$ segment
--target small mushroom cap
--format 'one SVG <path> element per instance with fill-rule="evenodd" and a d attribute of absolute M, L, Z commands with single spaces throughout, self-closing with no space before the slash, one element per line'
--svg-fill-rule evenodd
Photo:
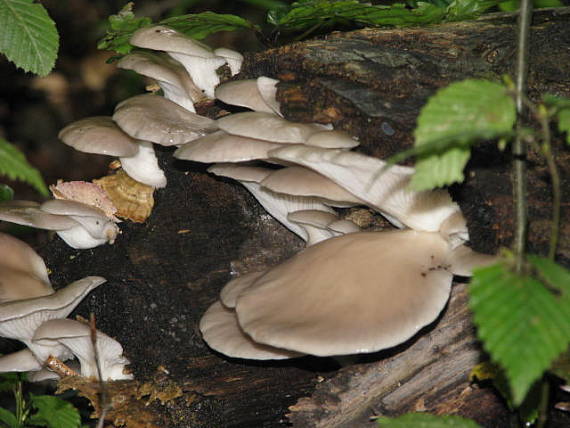
<path fill-rule="evenodd" d="M 256 81 L 258 90 L 262 98 L 275 114 L 282 116 L 280 109 L 280 103 L 278 102 L 276 97 L 277 93 L 277 85 L 280 81 L 264 76 L 260 76 Z"/>
<path fill-rule="evenodd" d="M 0 303 L 33 298 L 48 295 L 54 292 L 50 284 L 40 280 L 34 275 L 28 272 L 23 271 L 11 268 L 4 265 L 0 264 Z"/>
<path fill-rule="evenodd" d="M 237 297 L 236 309 L 239 325 L 256 342 L 276 347 L 319 356 L 342 355 L 377 351 L 394 346 L 405 341 L 426 325 L 434 321 L 448 300 L 452 277 L 442 266 L 449 251 L 447 243 L 438 233 L 407 231 L 355 233 L 329 239 L 306 249 L 284 263 L 270 270 Z"/>
<path fill-rule="evenodd" d="M 217 301 L 208 309 L 201 319 L 199 327 L 205 340 L 211 348 L 228 356 L 236 358 L 241 358 L 263 360 L 277 360 L 298 357 L 304 355 L 299 353 L 276 348 L 254 342 L 253 340 L 242 331 L 237 322 L 235 312 L 231 309 L 224 307 L 221 302 Z"/>
<path fill-rule="evenodd" d="M 225 307 L 229 308 L 234 308 L 235 306 L 237 297 L 256 280 L 267 271 L 261 271 L 259 272 L 251 272 L 240 276 L 232 280 L 226 284 L 220 293 L 220 300 Z"/>
<path fill-rule="evenodd" d="M 318 172 L 341 186 L 371 207 L 377 210 L 399 227 L 403 225 L 419 231 L 439 231 L 444 221 L 460 210 L 457 204 L 453 202 L 447 190 L 439 189 L 428 191 L 414 191 L 407 188 L 415 169 L 396 165 L 387 168 L 387 163 L 375 158 L 353 152 L 296 145 L 276 150 L 269 153 L 273 158 L 299 164 Z"/>
<path fill-rule="evenodd" d="M 61 130 L 58 136 L 64 143 L 79 151 L 113 156 L 132 156 L 136 154 L 138 150 L 138 146 L 134 139 L 121 130 L 110 117 L 100 116 L 86 118 L 72 123 Z"/>
<path fill-rule="evenodd" d="M 343 149 L 348 149 L 353 148 L 359 145 L 359 142 L 343 131 L 337 130 L 328 130 L 324 131 L 318 132 L 308 138 L 305 144 L 311 146 L 334 149 L 338 148 Z"/>
<path fill-rule="evenodd" d="M 59 318 L 64 318 L 69 315 L 87 294 L 92 290 L 107 281 L 104 278 L 96 276 L 90 276 L 74 282 L 50 295 L 24 300 L 2 303 L 0 305 L 0 336 L 4 337 L 17 339 L 25 341 L 29 341 L 38 327 L 44 322 L 50 319 Z"/>
<path fill-rule="evenodd" d="M 129 41 L 133 46 L 156 50 L 171 52 L 175 52 L 205 58 L 210 58 L 215 56 L 210 47 L 198 41 L 184 35 L 169 27 L 157 25 L 159 26 L 144 27 L 138 30 L 132 35 Z"/>
<path fill-rule="evenodd" d="M 304 228 L 308 235 L 307 246 L 314 245 L 324 240 L 337 236 L 332 230 L 328 228 L 328 225 L 338 219 L 337 215 L 333 213 L 316 210 L 302 210 L 289 213 L 287 217 L 288 220 L 297 224 Z"/>
<path fill-rule="evenodd" d="M 6 201 L 0 203 L 0 220 L 6 221 L 22 225 L 41 229 L 58 231 L 63 230 L 67 230 L 72 228 L 78 226 L 77 222 L 66 216 L 51 214 L 40 209 L 40 203 L 27 203 L 30 201 Z"/>
<path fill-rule="evenodd" d="M 238 106 L 245 107 L 258 112 L 275 113 L 274 109 L 268 104 L 262 96 L 258 88 L 258 84 L 256 79 L 249 79 L 245 80 L 237 80 L 224 83 L 216 87 L 215 92 L 215 97 L 223 102 L 227 104 Z"/>
<path fill-rule="evenodd" d="M 242 54 L 236 51 L 227 48 L 218 48 L 213 51 L 214 54 L 225 59 L 230 69 L 232 76 L 238 74 L 241 68 L 244 58 Z"/>
<path fill-rule="evenodd" d="M 8 234 L 0 233 L 0 265 L 13 269 L 25 272 L 33 276 L 51 289 L 51 287 L 46 266 L 42 258 L 26 243 Z"/>
<path fill-rule="evenodd" d="M 323 130 L 323 126 L 318 124 L 312 124 L 296 123 L 288 121 L 274 114 L 265 112 L 243 112 L 229 115 L 217 120 L 219 128 L 230 134 L 259 139 L 277 143 L 298 144 L 302 144 L 306 142 L 309 137 L 315 133 Z"/>
<path fill-rule="evenodd" d="M 207 171 L 216 175 L 233 179 L 244 182 L 252 182 L 259 183 L 270 174 L 274 170 L 262 167 L 257 167 L 246 165 L 240 165 L 224 163 L 220 163 L 211 166 Z"/>
<path fill-rule="evenodd" d="M 273 172 L 264 179 L 261 183 L 262 186 L 274 192 L 300 196 L 309 196 L 318 197 L 324 199 L 327 204 L 344 207 L 364 204 L 364 202 L 334 182 L 320 174 L 310 169 L 298 166 L 293 166 L 280 169 Z"/>
<path fill-rule="evenodd" d="M 28 348 L 26 348 L 19 351 L 6 355 L 0 356 L 0 373 L 13 372 L 18 372 L 37 371 L 42 369 L 43 365 Z"/>
<path fill-rule="evenodd" d="M 100 209 L 90 205 L 76 201 L 60 199 L 52 199 L 54 200 L 49 200 L 41 204 L 41 210 L 51 214 L 63 216 L 97 217 L 106 221 L 107 217 L 104 212 Z"/>
<path fill-rule="evenodd" d="M 268 152 L 284 145 L 259 140 L 231 135 L 222 131 L 218 131 L 190 142 L 184 145 L 175 151 L 174 157 L 181 159 L 186 160 L 208 163 L 223 162 L 243 162 L 253 160 L 268 158 Z"/>
<path fill-rule="evenodd" d="M 345 219 L 340 219 L 330 223 L 328 226 L 329 229 L 339 234 L 345 234 L 359 232 L 361 231 L 360 227 L 352 221 Z"/>
<path fill-rule="evenodd" d="M 180 145 L 204 135 L 217 129 L 215 121 L 191 112 L 164 97 L 150 94 L 145 94 L 133 97 L 123 101 L 117 105 L 113 118 L 126 133 L 137 139 L 149 141 L 165 146 Z"/>

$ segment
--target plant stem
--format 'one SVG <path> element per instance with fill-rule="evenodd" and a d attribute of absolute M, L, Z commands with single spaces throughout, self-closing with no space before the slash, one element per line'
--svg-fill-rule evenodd
<path fill-rule="evenodd" d="M 521 273 L 523 268 L 526 243 L 527 229 L 526 172 L 526 144 L 520 132 L 517 132 L 517 136 L 515 139 L 512 150 L 513 154 L 513 194 L 515 202 L 516 229 L 515 232 L 514 249 L 516 260 L 516 272 Z M 524 100 L 526 89 L 526 82 L 528 63 L 527 59 L 528 55 L 528 48 L 529 30 L 532 12 L 532 5 L 530 0 L 521 0 L 519 12 L 517 57 L 516 70 L 516 105 L 518 114 L 517 131 L 520 131 L 522 127 L 522 116 L 524 112 Z"/>

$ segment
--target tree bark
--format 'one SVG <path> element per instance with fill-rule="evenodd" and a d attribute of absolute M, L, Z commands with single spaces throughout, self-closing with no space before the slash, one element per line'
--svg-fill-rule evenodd
<path fill-rule="evenodd" d="M 124 223 L 116 244 L 85 251 L 73 251 L 56 238 L 41 252 L 53 272 L 52 279 L 58 287 L 87 275 L 103 275 L 109 280 L 82 303 L 76 312 L 84 317 L 93 311 L 99 329 L 121 341 L 137 380 L 119 389 L 126 405 L 110 413 L 109 420 L 131 427 L 275 427 L 284 425 L 285 415 L 295 428 L 371 426 L 370 417 L 376 414 L 395 415 L 412 410 L 469 415 L 486 426 L 505 426 L 506 410 L 492 390 L 469 384 L 468 371 L 483 358 L 466 305 L 466 284 L 455 285 L 448 307 L 438 320 L 408 342 L 392 349 L 364 357 L 361 363 L 339 369 L 333 360 L 309 357 L 277 363 L 241 361 L 215 354 L 202 342 L 197 327 L 199 319 L 232 275 L 273 266 L 302 248 L 302 242 L 265 214 L 253 198 L 236 183 L 209 176 L 202 165 L 172 160 L 170 149 L 161 149 L 160 160 L 169 180 L 168 188 L 156 192 L 156 205 L 151 217 L 143 224 Z M 471 77 L 499 80 L 504 73 L 513 73 L 515 45 L 514 16 L 500 15 L 474 21 L 421 28 L 383 30 L 371 29 L 340 33 L 247 56 L 240 78 L 264 75 L 280 79 L 278 97 L 288 120 L 329 123 L 360 138 L 362 153 L 384 158 L 410 146 L 418 110 L 436 90 L 452 82 Z M 512 241 L 512 204 L 508 154 L 498 151 L 493 143 L 479 145 L 467 169 L 465 184 L 453 186 L 452 192 L 468 218 L 473 247 L 481 251 L 494 252 Z M 570 31 L 570 8 L 536 12 L 531 38 L 530 95 L 535 100 L 547 92 L 570 97 Z M 530 177 L 531 250 L 544 252 L 550 215 L 549 184 L 544 162 L 532 157 Z M 559 249 L 559 260 L 570 261 L 569 190 L 568 150 L 557 143 L 556 150 L 563 178 L 563 226 Z M 200 110 L 215 116 L 219 108 L 204 104 Z M 74 385 L 88 395 L 86 386 Z M 141 398 L 150 403 L 141 407 Z"/>

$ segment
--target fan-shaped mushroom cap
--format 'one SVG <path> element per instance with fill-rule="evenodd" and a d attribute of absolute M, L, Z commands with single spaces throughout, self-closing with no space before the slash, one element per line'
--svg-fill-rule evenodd
<path fill-rule="evenodd" d="M 60 318 L 64 318 L 69 315 L 87 294 L 92 290 L 107 281 L 104 278 L 95 276 L 90 276 L 74 282 L 50 295 L 29 299 L 3 303 L 0 304 L 0 336 L 8 338 L 19 339 L 28 345 L 37 328 L 44 322 L 51 319 Z"/>
<path fill-rule="evenodd" d="M 194 103 L 203 98 L 203 93 L 194 83 L 182 65 L 167 55 L 141 51 L 131 53 L 123 57 L 117 63 L 117 67 L 125 69 L 132 70 L 142 75 L 155 79 L 163 91 L 166 98 L 190 111 L 195 112 Z"/>
<path fill-rule="evenodd" d="M 244 274 L 232 280 L 226 284 L 220 293 L 220 300 L 225 307 L 229 308 L 234 308 L 236 303 L 236 299 L 241 292 L 247 288 L 256 280 L 267 271 L 261 271 L 259 272 L 252 272 Z"/>
<path fill-rule="evenodd" d="M 350 233 L 360 232 L 361 230 L 359 226 L 353 222 L 349 220 L 345 219 L 339 219 L 329 224 L 328 227 L 331 231 L 335 232 L 336 235 L 342 235 Z"/>
<path fill-rule="evenodd" d="M 265 92 L 264 96 L 262 95 L 259 82 L 261 78 L 255 79 L 237 80 L 224 83 L 215 88 L 215 97 L 223 102 L 227 104 L 238 106 L 245 107 L 258 112 L 264 112 L 272 114 L 276 113 L 280 115 L 278 103 L 275 100 L 275 83 L 270 83 L 263 79 L 261 87 Z"/>
<path fill-rule="evenodd" d="M 45 262 L 28 244 L 8 234 L 0 233 L 0 265 L 13 269 L 28 273 L 43 283 L 52 291 Z M 0 275 L 0 282 L 3 280 Z"/>
<path fill-rule="evenodd" d="M 63 128 L 58 134 L 58 138 L 68 145 L 79 151 L 120 157 L 127 156 L 132 156 L 136 154 L 138 150 L 138 146 L 134 139 L 121 130 L 110 117 L 102 116 L 96 116 L 83 119 L 72 123 Z"/>
<path fill-rule="evenodd" d="M 71 229 L 78 226 L 77 222 L 70 218 L 65 216 L 50 214 L 40 209 L 40 204 L 29 201 L 6 201 L 0 203 L 0 220 L 6 221 L 22 225 L 41 229 L 58 231 Z"/>
<path fill-rule="evenodd" d="M 447 190 L 440 189 L 429 191 L 413 191 L 408 188 L 409 181 L 415 169 L 396 165 L 387 168 L 386 162 L 354 152 L 339 150 L 323 149 L 305 146 L 289 146 L 269 153 L 274 158 L 299 164 L 312 169 L 330 179 L 363 201 L 368 205 L 382 213 L 399 227 L 403 224 L 413 229 L 421 231 L 439 231 L 444 221 L 461 210 L 457 204 L 453 202 Z"/>
<path fill-rule="evenodd" d="M 254 341 L 276 347 L 319 356 L 339 355 L 370 352 L 394 346 L 405 341 L 426 325 L 434 321 L 448 300 L 453 275 L 444 269 L 443 264 L 449 252 L 449 245 L 438 233 L 406 231 L 356 233 L 330 239 L 308 248 L 282 264 L 268 271 L 237 297 L 236 309 L 239 325 Z"/>
<path fill-rule="evenodd" d="M 281 144 L 227 134 L 222 131 L 217 131 L 213 133 L 190 142 L 184 145 L 175 151 L 174 157 L 181 159 L 207 163 L 224 162 L 243 162 L 253 160 L 268 158 L 267 152 L 284 146 Z"/>
<path fill-rule="evenodd" d="M 158 26 L 144 27 L 139 29 L 132 35 L 129 41 L 133 46 L 156 50 L 179 53 L 206 58 L 210 58 L 215 56 L 210 47 L 194 39 L 188 37 L 169 27 L 157 25 Z"/>
<path fill-rule="evenodd" d="M 24 271 L 8 267 L 0 263 L 0 303 L 38 297 L 52 294 L 53 290 L 49 282 L 44 282 L 28 271 Z"/>
<path fill-rule="evenodd" d="M 0 373 L 15 372 L 37 371 L 42 369 L 43 365 L 28 348 L 9 354 L 0 356 Z"/>
<path fill-rule="evenodd" d="M 266 188 L 274 192 L 299 196 L 309 196 L 321 198 L 328 205 L 340 207 L 347 207 L 357 205 L 363 205 L 364 202 L 334 182 L 320 174 L 308 168 L 296 166 L 279 169 L 273 172 L 266 177 L 261 183 L 262 187 Z"/>
<path fill-rule="evenodd" d="M 226 164 L 218 165 L 216 164 L 208 169 L 209 172 L 238 180 L 245 187 L 249 190 L 268 213 L 290 230 L 306 241 L 309 237 L 305 229 L 287 219 L 287 214 L 291 212 L 310 209 L 332 212 L 335 212 L 316 198 L 279 194 L 262 188 L 259 182 L 268 175 L 271 170 L 235 164 Z"/>
<path fill-rule="evenodd" d="M 225 59 L 230 69 L 232 76 L 238 74 L 241 68 L 244 58 L 242 54 L 236 51 L 226 48 L 221 47 L 214 50 L 213 53 L 216 55 Z"/>
<path fill-rule="evenodd" d="M 280 116 L 283 116 L 280 110 L 280 103 L 278 102 L 276 97 L 277 93 L 277 85 L 280 81 L 265 76 L 261 76 L 257 78 L 256 82 L 259 93 L 261 97 L 274 113 Z"/>
<path fill-rule="evenodd" d="M 81 365 L 81 375 L 87 377 L 98 377 L 97 365 L 91 337 L 91 330 L 88 325 L 71 319 L 53 319 L 43 323 L 36 331 L 31 341 L 36 345 L 44 346 L 54 344 L 62 345 L 69 349 L 79 360 Z M 96 343 L 103 380 L 133 379 L 133 375 L 123 373 L 124 368 L 129 362 L 123 355 L 123 349 L 120 343 L 100 331 L 96 331 Z"/>
<path fill-rule="evenodd" d="M 307 140 L 305 144 L 311 146 L 335 149 L 335 148 L 348 149 L 353 148 L 359 145 L 359 142 L 343 131 L 337 130 L 327 130 L 318 132 L 310 136 Z"/>
<path fill-rule="evenodd" d="M 322 241 L 335 236 L 334 232 L 328 228 L 328 225 L 338 219 L 337 215 L 332 213 L 316 210 L 303 210 L 289 213 L 287 217 L 289 221 L 296 223 L 303 227 L 308 235 L 307 246 L 314 245 Z"/>
<path fill-rule="evenodd" d="M 217 120 L 219 128 L 230 134 L 259 139 L 277 143 L 298 144 L 304 144 L 310 136 L 325 129 L 323 125 L 290 122 L 274 114 L 265 112 L 259 112 L 246 112 L 228 115 Z"/>
<path fill-rule="evenodd" d="M 156 143 L 165 146 L 180 145 L 204 135 L 217 129 L 215 121 L 191 112 L 164 97 L 150 94 L 145 94 L 133 97 L 123 101 L 117 105 L 113 118 L 126 133 L 135 138 Z"/>
<path fill-rule="evenodd" d="M 302 356 L 302 354 L 295 352 L 260 344 L 255 342 L 241 330 L 238 324 L 234 310 L 225 307 L 218 301 L 211 305 L 201 319 L 199 327 L 205 340 L 211 348 L 230 357 L 263 360 L 292 358 Z"/>

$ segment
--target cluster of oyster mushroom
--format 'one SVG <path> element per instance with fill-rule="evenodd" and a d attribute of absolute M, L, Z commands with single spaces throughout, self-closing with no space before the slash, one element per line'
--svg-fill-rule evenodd
<path fill-rule="evenodd" d="M 448 300 L 453 275 L 470 275 L 472 267 L 490 262 L 492 257 L 475 253 L 466 246 L 469 231 L 459 208 L 446 190 L 416 192 L 408 188 L 414 168 L 388 165 L 381 160 L 350 151 L 360 143 L 345 132 L 320 124 L 294 123 L 283 118 L 276 95 L 278 81 L 267 77 L 219 84 L 218 69 L 227 63 L 231 76 L 239 72 L 242 56 L 227 49 L 213 50 L 163 26 L 139 29 L 131 39 L 131 44 L 154 51 L 136 51 L 122 58 L 117 65 L 155 79 L 165 96 L 150 94 L 136 96 L 119 103 L 112 117 L 86 118 L 65 127 L 59 138 L 80 151 L 118 156 L 122 169 L 134 182 L 154 188 L 166 187 L 166 179 L 157 162 L 152 145 L 177 146 L 175 158 L 213 164 L 208 172 L 237 180 L 254 195 L 267 212 L 306 242 L 306 248 L 286 262 L 264 271 L 247 273 L 229 282 L 199 324 L 205 341 L 215 350 L 232 357 L 260 359 L 283 359 L 307 354 L 323 356 L 373 352 L 400 344 L 436 319 Z M 62 201 L 50 201 L 35 207 L 26 202 L 0 203 L 0 219 L 53 229 L 74 248 L 87 248 L 87 244 L 66 238 L 71 225 L 79 224 L 92 236 L 93 223 L 78 213 L 78 203 L 103 212 L 99 197 L 95 202 L 68 193 L 61 198 L 74 204 L 76 210 L 54 210 Z M 364 205 L 384 216 L 400 230 L 377 232 L 361 231 L 359 225 L 340 217 L 337 208 Z M 196 114 L 193 103 L 212 96 L 224 103 L 251 109 L 214 120 Z M 55 215 L 64 225 L 46 227 L 43 214 Z M 114 217 L 122 214 L 111 209 L 105 224 L 116 227 Z M 108 233 L 94 245 L 113 241 L 118 230 Z M 38 346 L 31 336 L 21 339 L 29 346 Z"/>
<path fill-rule="evenodd" d="M 66 318 L 88 293 L 106 281 L 103 277 L 90 276 L 74 282 L 57 291 L 53 290 L 44 261 L 33 249 L 23 242 L 9 235 L 0 233 L 0 336 L 21 341 L 27 346 L 20 351 L 0 357 L 0 372 L 28 372 L 30 380 L 35 381 L 59 377 L 64 375 L 77 374 L 63 362 L 76 357 L 80 365 L 81 376 L 100 378 L 96 363 L 99 362 L 102 380 L 132 379 L 132 375 L 125 372 L 125 366 L 130 363 L 123 355 L 123 348 L 118 342 L 98 330 L 93 334 L 89 324 Z M 93 351 L 97 346 L 97 354 Z"/>

